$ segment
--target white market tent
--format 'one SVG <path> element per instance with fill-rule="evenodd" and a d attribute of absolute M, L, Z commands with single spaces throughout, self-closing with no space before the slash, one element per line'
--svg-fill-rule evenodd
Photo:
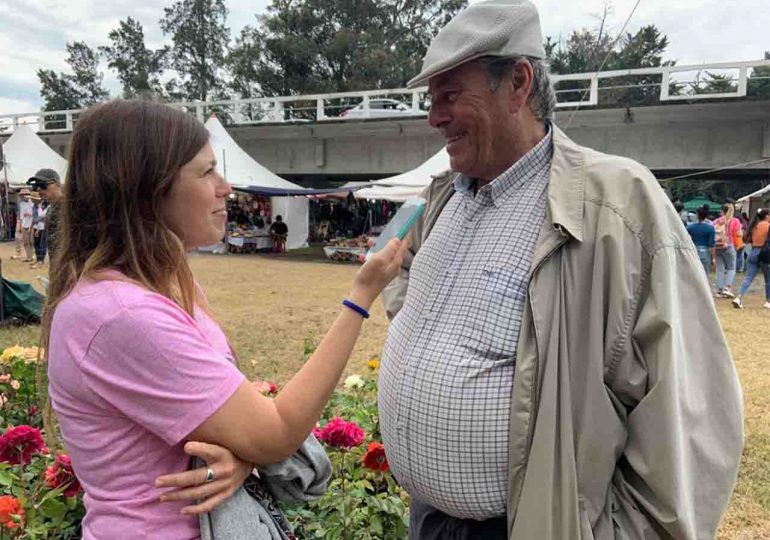
<path fill-rule="evenodd" d="M 751 200 L 749 199 L 765 196 L 766 194 L 770 194 L 770 184 L 761 189 L 743 197 L 737 200 L 736 202 L 745 202 Z"/>
<path fill-rule="evenodd" d="M 770 204 L 770 185 L 763 188 L 741 198 L 736 201 L 737 203 L 741 203 L 745 212 L 751 217 L 758 209 L 766 207 Z"/>
<path fill-rule="evenodd" d="M 440 175 L 450 169 L 450 159 L 445 147 L 428 160 L 416 168 L 401 174 L 372 182 L 372 187 L 359 190 L 354 194 L 357 198 L 368 199 L 382 199 L 397 202 L 402 202 L 411 197 L 418 195 L 423 189 L 429 185 L 433 178 Z"/>
<path fill-rule="evenodd" d="M 12 188 L 19 188 L 25 186 L 28 179 L 34 175 L 39 169 L 46 168 L 52 169 L 58 172 L 63 182 L 67 171 L 67 161 L 52 149 L 27 125 L 19 125 L 14 131 L 13 135 L 2 145 L 5 162 L 5 171 L 0 171 L 0 179 L 5 179 L 5 173 Z"/>
<path fill-rule="evenodd" d="M 214 115 L 204 124 L 210 134 L 210 141 L 219 164 L 219 168 L 229 183 L 235 188 L 263 188 L 279 190 L 303 190 L 300 186 L 281 178 L 260 164 L 242 149 L 232 138 L 218 119 Z M 289 230 L 286 249 L 295 249 L 307 246 L 307 240 L 309 232 L 309 216 L 308 199 L 304 197 L 271 197 L 272 215 L 281 215 Z"/>

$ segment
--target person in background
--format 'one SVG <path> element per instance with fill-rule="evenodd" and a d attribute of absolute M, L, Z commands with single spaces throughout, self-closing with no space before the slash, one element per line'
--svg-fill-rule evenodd
<path fill-rule="evenodd" d="M 274 245 L 274 252 L 281 253 L 286 251 L 286 242 L 288 235 L 288 226 L 284 223 L 281 215 L 277 215 L 274 222 L 269 229 Z"/>
<path fill-rule="evenodd" d="M 744 235 L 746 230 L 739 216 L 735 216 L 739 222 L 740 226 L 735 229 L 735 234 L 733 238 L 736 251 L 736 273 L 742 273 L 745 268 L 745 246 Z"/>
<path fill-rule="evenodd" d="M 29 189 L 24 188 L 19 191 L 20 202 L 18 203 L 19 213 L 19 219 L 21 226 L 21 243 L 25 257 L 24 262 L 34 262 L 33 230 L 34 212 L 34 204 L 31 198 L 31 193 Z"/>
<path fill-rule="evenodd" d="M 683 224 L 686 228 L 688 226 L 690 221 L 689 214 L 684 208 L 684 204 L 678 200 L 673 203 L 676 212 L 678 213 Z"/>
<path fill-rule="evenodd" d="M 733 301 L 733 306 L 738 309 L 743 309 L 743 299 L 747 293 L 749 288 L 757 274 L 761 270 L 763 274 L 765 283 L 765 302 L 763 306 L 766 309 L 770 309 L 770 261 L 764 260 L 760 256 L 762 250 L 768 243 L 768 232 L 770 229 L 770 211 L 767 209 L 760 209 L 752 220 L 747 230 L 746 237 L 746 242 L 751 244 L 751 248 L 747 260 L 747 266 L 746 275 L 740 287 L 738 296 Z"/>
<path fill-rule="evenodd" d="M 734 280 L 736 268 L 736 255 L 735 236 L 741 234 L 740 221 L 734 217 L 734 208 L 731 203 L 727 203 L 722 206 L 720 217 L 713 221 L 715 232 L 716 278 L 716 296 L 724 298 L 735 298 L 731 288 Z"/>
<path fill-rule="evenodd" d="M 34 244 L 36 260 L 31 266 L 31 268 L 38 268 L 44 266 L 47 251 L 46 217 L 48 209 L 48 202 L 41 200 L 38 196 L 35 208 L 35 215 L 33 227 L 34 231 Z"/>
<path fill-rule="evenodd" d="M 22 240 L 23 236 L 22 229 L 22 223 L 20 215 L 20 207 L 22 200 L 21 195 L 19 195 L 18 201 L 15 205 L 13 216 L 15 223 L 14 237 L 15 249 L 15 254 L 11 256 L 12 261 L 24 258 L 23 251 L 23 244 Z"/>
<path fill-rule="evenodd" d="M 715 251 L 715 230 L 713 225 L 706 223 L 707 211 L 702 207 L 697 209 L 697 223 L 687 225 L 687 231 L 692 239 L 698 253 L 699 258 L 706 274 L 707 280 L 710 269 L 714 264 L 716 258 Z"/>
<path fill-rule="evenodd" d="M 39 193 L 43 200 L 47 202 L 48 206 L 45 221 L 45 242 L 49 260 L 49 267 L 56 253 L 57 241 L 57 235 L 60 207 L 63 196 L 60 176 L 55 170 L 49 169 L 39 169 L 27 182 L 33 191 Z"/>
<path fill-rule="evenodd" d="M 749 223 L 750 223 L 747 215 L 745 211 L 737 212 L 737 217 L 741 223 L 741 230 L 740 241 L 736 240 L 737 255 L 736 258 L 736 272 L 743 273 L 746 269 L 746 259 L 750 248 L 746 250 L 746 243 L 744 239 L 748 230 Z M 740 244 L 740 249 L 737 248 Z"/>

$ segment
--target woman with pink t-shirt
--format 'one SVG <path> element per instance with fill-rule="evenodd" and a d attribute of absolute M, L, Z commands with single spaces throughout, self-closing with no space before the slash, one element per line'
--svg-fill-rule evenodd
<path fill-rule="evenodd" d="M 723 205 L 721 215 L 713 223 L 716 233 L 716 266 L 716 296 L 724 298 L 734 298 L 732 287 L 736 271 L 736 256 L 735 236 L 742 234 L 740 220 L 734 217 L 734 206 L 728 203 Z"/>
<path fill-rule="evenodd" d="M 193 117 L 166 106 L 133 100 L 117 100 L 91 108 L 80 117 L 72 136 L 56 258 L 53 262 L 43 333 L 48 355 L 49 395 L 60 424 L 62 437 L 85 493 L 84 539 L 189 539 L 199 537 L 198 514 L 219 505 L 242 483 L 255 464 L 275 463 L 289 457 L 309 434 L 340 377 L 373 300 L 398 271 L 406 245 L 395 240 L 359 270 L 338 317 L 312 357 L 273 400 L 264 397 L 236 368 L 233 354 L 192 274 L 184 252 L 218 242 L 225 232 L 226 200 L 232 189 L 218 172 L 206 129 Z M 206 467 L 185 473 L 192 455 L 204 459 Z"/>

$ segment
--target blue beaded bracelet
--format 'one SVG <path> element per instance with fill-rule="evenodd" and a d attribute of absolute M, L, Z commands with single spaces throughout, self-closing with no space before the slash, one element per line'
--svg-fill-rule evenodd
<path fill-rule="evenodd" d="M 345 306 L 351 309 L 361 315 L 365 319 L 369 319 L 370 315 L 368 311 L 360 306 L 349 300 L 346 299 L 341 303 Z"/>

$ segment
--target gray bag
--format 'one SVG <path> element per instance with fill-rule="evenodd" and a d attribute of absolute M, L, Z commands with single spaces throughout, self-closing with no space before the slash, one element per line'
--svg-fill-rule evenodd
<path fill-rule="evenodd" d="M 331 464 L 323 448 L 311 433 L 294 455 L 282 462 L 258 468 L 258 473 L 253 473 L 229 499 L 210 512 L 200 515 L 201 540 L 293 540 L 294 536 L 287 522 L 276 505 L 276 501 L 287 502 L 305 502 L 318 498 L 325 492 L 331 477 Z M 202 461 L 196 459 L 193 467 L 205 466 Z"/>

